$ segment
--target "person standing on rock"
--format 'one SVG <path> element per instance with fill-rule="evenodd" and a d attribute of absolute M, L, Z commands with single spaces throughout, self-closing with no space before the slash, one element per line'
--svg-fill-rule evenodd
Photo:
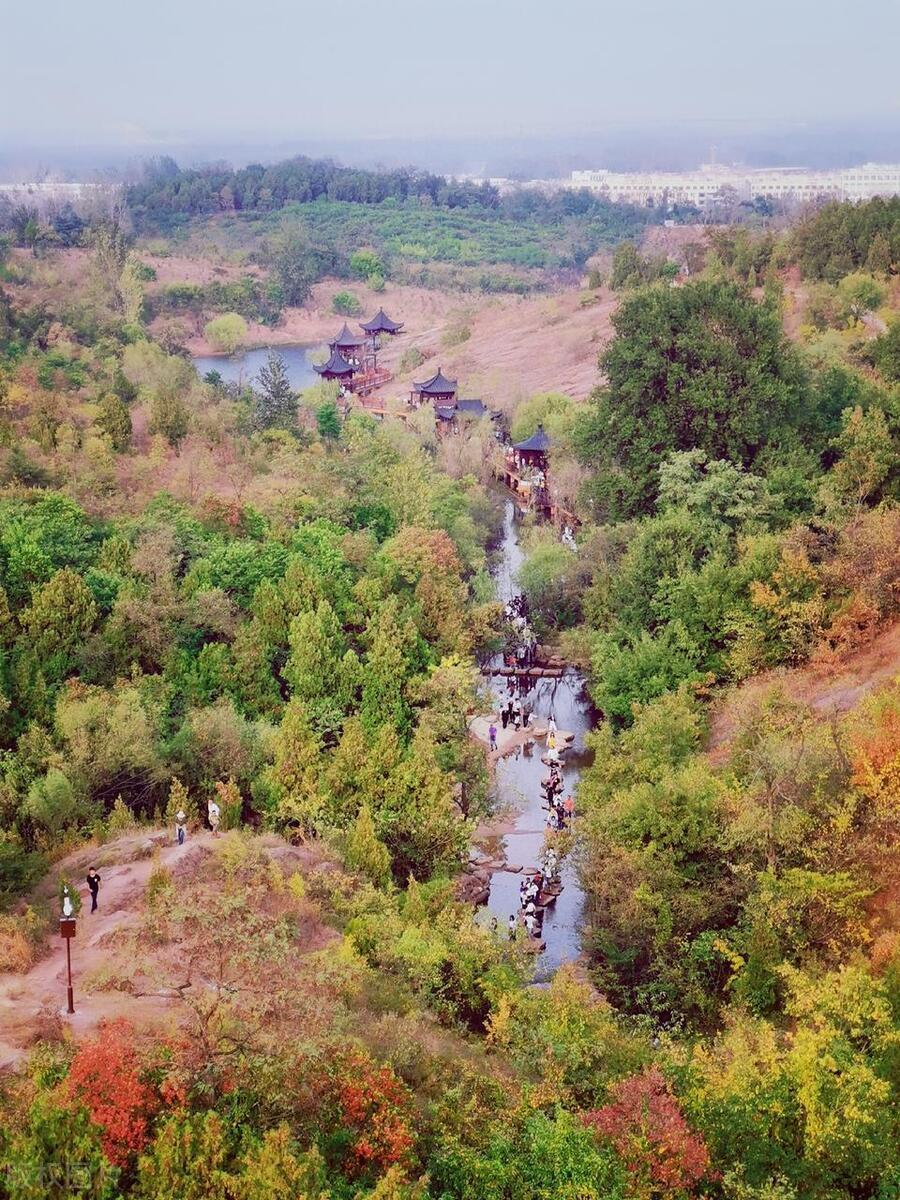
<path fill-rule="evenodd" d="M 489 736 L 489 742 L 490 750 L 494 753 L 497 749 L 497 730 L 495 724 L 491 721 L 488 732 Z"/>
<path fill-rule="evenodd" d="M 557 724 L 553 714 L 551 713 L 548 719 L 547 727 L 548 729 L 548 735 L 556 735 L 557 731 Z"/>
<path fill-rule="evenodd" d="M 101 878 L 94 867 L 90 867 L 87 874 L 86 881 L 91 894 L 91 912 L 97 911 L 98 906 L 98 894 L 101 882 Z"/>
<path fill-rule="evenodd" d="M 183 845 L 185 841 L 187 829 L 187 821 L 186 814 L 180 808 L 176 815 L 175 822 L 176 836 L 178 845 Z"/>
<path fill-rule="evenodd" d="M 220 810 L 219 806 L 215 801 L 211 799 L 208 805 L 208 819 L 214 837 L 217 836 L 220 819 Z"/>
<path fill-rule="evenodd" d="M 505 730 L 508 726 L 509 714 L 506 706 L 504 705 L 501 709 L 500 716 L 502 728 Z"/>
<path fill-rule="evenodd" d="M 512 913 L 509 917 L 508 922 L 508 936 L 510 941 L 515 941 L 517 930 L 517 921 L 516 914 Z"/>

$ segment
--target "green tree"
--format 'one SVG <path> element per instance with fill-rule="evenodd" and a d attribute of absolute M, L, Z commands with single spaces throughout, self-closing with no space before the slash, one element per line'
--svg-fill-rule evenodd
<path fill-rule="evenodd" d="M 334 294 L 332 301 L 332 307 L 334 312 L 345 316 L 358 316 L 362 311 L 362 307 L 357 297 L 351 292 L 345 290 Z"/>
<path fill-rule="evenodd" d="M 131 417 L 127 407 L 121 398 L 115 392 L 107 392 L 101 398 L 98 405 L 97 424 L 108 437 L 113 448 L 119 453 L 123 453 L 129 449 L 133 430 Z"/>
<path fill-rule="evenodd" d="M 353 826 L 347 838 L 344 856 L 346 864 L 350 869 L 366 876 L 377 886 L 385 886 L 390 880 L 391 856 L 386 846 L 377 838 L 371 810 L 368 802 L 364 801 L 360 808 Z"/>
<path fill-rule="evenodd" d="M 358 279 L 365 279 L 373 275 L 383 276 L 385 274 L 383 262 L 377 253 L 370 249 L 362 249 L 352 252 L 349 259 L 350 272 Z"/>
<path fill-rule="evenodd" d="M 55 573 L 34 595 L 30 607 L 22 614 L 22 624 L 29 636 L 33 650 L 46 669 L 53 669 L 58 676 L 64 675 L 74 663 L 88 635 L 96 623 L 98 612 L 92 593 L 80 575 L 67 567 Z"/>
<path fill-rule="evenodd" d="M 219 1115 L 215 1111 L 193 1114 L 181 1110 L 166 1118 L 148 1152 L 139 1158 L 135 1196 L 142 1200 L 231 1200 L 233 1179 L 228 1170 L 228 1147 L 225 1128 Z"/>
<path fill-rule="evenodd" d="M 610 285 L 613 289 L 618 291 L 639 286 L 644 280 L 645 263 L 634 244 L 628 241 L 624 241 L 616 249 L 613 258 L 610 280 Z"/>
<path fill-rule="evenodd" d="M 319 435 L 324 441 L 335 441 L 340 435 L 341 428 L 340 419 L 336 403 L 332 400 L 328 400 L 317 409 L 316 416 L 317 428 Z"/>
<path fill-rule="evenodd" d="M 837 295 L 838 301 L 847 320 L 854 325 L 860 323 L 867 313 L 877 308 L 883 303 L 885 294 L 884 287 L 869 275 L 858 272 L 845 276 L 837 285 Z"/>
<path fill-rule="evenodd" d="M 805 415 L 806 380 L 799 361 L 785 337 L 778 314 L 767 305 L 755 303 L 743 289 L 735 284 L 696 282 L 677 289 L 648 289 L 627 298 L 612 319 L 617 333 L 601 360 L 609 384 L 595 393 L 593 407 L 577 425 L 574 436 L 579 456 L 597 472 L 588 492 L 600 504 L 599 513 L 622 517 L 649 511 L 655 495 L 660 463 L 671 451 L 701 449 L 711 457 L 749 466 L 766 446 L 774 442 Z"/>
<path fill-rule="evenodd" d="M 4 1181 L 4 1193 L 8 1200 L 117 1200 L 121 1195 L 119 1184 L 120 1170 L 111 1165 L 102 1150 L 100 1133 L 84 1108 L 71 1102 L 64 1105 L 47 1095 L 40 1095 L 31 1107 L 24 1125 L 17 1123 L 0 1150 L 0 1160 Z"/>
<path fill-rule="evenodd" d="M 887 277 L 891 272 L 893 264 L 893 256 L 889 239 L 883 231 L 879 230 L 873 237 L 866 259 L 865 265 L 867 273 Z"/>
<path fill-rule="evenodd" d="M 228 354 L 234 354 L 243 343 L 247 335 L 248 329 L 246 321 L 239 314 L 233 312 L 224 314 L 209 321 L 204 328 L 204 336 L 215 350 Z"/>
<path fill-rule="evenodd" d="M 132 326 L 140 326 L 144 316 L 145 302 L 144 298 L 142 265 L 134 256 L 129 255 L 120 274 L 118 282 L 118 289 L 123 315 L 126 323 Z"/>
<path fill-rule="evenodd" d="M 886 331 L 877 338 L 872 344 L 872 353 L 876 366 L 886 381 L 893 383 L 900 382 L 900 319 L 894 319 Z"/>
<path fill-rule="evenodd" d="M 292 430 L 296 424 L 297 397 L 289 382 L 284 360 L 275 350 L 269 350 L 266 363 L 259 370 L 257 377 L 258 388 L 254 389 L 254 408 L 256 423 L 262 428 L 278 427 Z"/>
<path fill-rule="evenodd" d="M 298 826 L 308 831 L 316 828 L 323 805 L 323 798 L 319 785 L 321 741 L 312 729 L 305 705 L 299 699 L 292 699 L 284 708 L 281 722 L 273 740 L 274 762 L 263 774 L 263 782 L 268 793 L 270 812 L 277 824 Z"/>
<path fill-rule="evenodd" d="M 277 237 L 272 248 L 270 259 L 275 283 L 282 303 L 292 306 L 301 306 L 310 295 L 313 284 L 319 276 L 317 254 L 304 232 L 295 226 Z"/>
<path fill-rule="evenodd" d="M 832 444 L 841 456 L 823 483 L 822 494 L 827 501 L 849 504 L 858 508 L 878 498 L 887 480 L 900 466 L 900 452 L 890 430 L 885 414 L 878 408 L 863 409 L 858 406 L 844 411 L 841 431 Z"/>
<path fill-rule="evenodd" d="M 158 434 L 164 436 L 171 447 L 177 451 L 190 429 L 191 415 L 188 405 L 176 389 L 167 385 L 161 385 L 154 393 L 151 400 L 149 430 L 153 434 Z"/>

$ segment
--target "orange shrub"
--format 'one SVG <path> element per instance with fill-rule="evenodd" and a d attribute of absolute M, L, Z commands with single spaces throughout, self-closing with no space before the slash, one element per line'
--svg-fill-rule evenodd
<path fill-rule="evenodd" d="M 65 1085 L 70 1095 L 86 1108 L 92 1122 L 101 1129 L 104 1153 L 114 1165 L 124 1166 L 147 1145 L 150 1134 L 150 1118 L 158 1106 L 157 1098 L 152 1088 L 142 1081 L 140 1062 L 134 1043 L 132 1027 L 123 1019 L 103 1026 L 97 1038 L 83 1043 L 73 1059 Z"/>

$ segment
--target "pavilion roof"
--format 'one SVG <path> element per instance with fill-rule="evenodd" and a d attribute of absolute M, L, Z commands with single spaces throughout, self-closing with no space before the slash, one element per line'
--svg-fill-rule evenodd
<path fill-rule="evenodd" d="M 544 430 L 542 424 L 539 424 L 535 432 L 527 439 L 519 443 L 514 444 L 513 449 L 519 451 L 546 452 L 550 449 L 551 443 L 550 439 Z"/>
<path fill-rule="evenodd" d="M 362 337 L 358 337 L 351 332 L 346 322 L 334 340 L 328 344 L 332 347 L 345 348 L 359 347 L 366 344 L 366 339 Z"/>
<path fill-rule="evenodd" d="M 459 411 L 474 417 L 480 417 L 486 414 L 488 410 L 481 399 L 476 399 L 459 399 L 457 402 L 457 407 Z"/>
<path fill-rule="evenodd" d="M 455 405 L 451 406 L 436 405 L 434 410 L 437 419 L 449 422 L 453 420 L 456 414 L 457 409 Z"/>
<path fill-rule="evenodd" d="M 355 368 L 342 356 L 337 348 L 333 349 L 330 357 L 326 363 L 319 365 L 314 364 L 314 370 L 321 375 L 331 374 L 332 375 L 351 375 L 355 372 Z"/>
<path fill-rule="evenodd" d="M 457 381 L 446 378 L 439 367 L 437 373 L 429 379 L 420 383 L 414 383 L 413 389 L 416 393 L 424 395 L 448 395 L 457 392 Z"/>
<path fill-rule="evenodd" d="M 398 323 L 389 318 L 381 307 L 371 320 L 359 324 L 366 333 L 373 334 L 382 332 L 392 334 L 398 333 L 403 327 L 403 323 Z"/>

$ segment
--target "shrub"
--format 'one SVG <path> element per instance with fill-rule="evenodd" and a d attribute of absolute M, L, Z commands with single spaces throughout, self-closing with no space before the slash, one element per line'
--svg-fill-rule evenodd
<path fill-rule="evenodd" d="M 411 371 L 422 365 L 425 360 L 425 356 L 421 350 L 416 346 L 410 346 L 403 352 L 398 365 L 398 369 L 401 374 Z"/>
<path fill-rule="evenodd" d="M 104 1153 L 114 1165 L 125 1166 L 142 1150 L 149 1140 L 149 1121 L 158 1104 L 151 1088 L 143 1081 L 131 1027 L 126 1021 L 117 1021 L 105 1027 L 98 1037 L 82 1044 L 73 1060 L 66 1083 L 69 1094 L 85 1106 L 90 1115 L 91 1122 L 100 1128 Z"/>
<path fill-rule="evenodd" d="M 356 316 L 361 314 L 362 310 L 362 305 L 356 296 L 352 293 L 348 291 L 341 291 L 334 295 L 332 301 L 332 308 L 335 313 L 346 316 Z"/>
<path fill-rule="evenodd" d="M 585 1115 L 585 1123 L 601 1137 L 610 1140 L 623 1159 L 640 1195 L 660 1188 L 667 1194 L 691 1189 L 709 1173 L 710 1163 L 709 1153 L 703 1138 L 691 1130 L 659 1069 L 654 1065 L 643 1072 L 622 1081 L 612 1088 L 612 1103 Z"/>
<path fill-rule="evenodd" d="M 214 349 L 229 354 L 234 354 L 243 343 L 248 331 L 247 323 L 239 314 L 231 312 L 215 318 L 207 323 L 204 329 L 204 336 Z"/>

